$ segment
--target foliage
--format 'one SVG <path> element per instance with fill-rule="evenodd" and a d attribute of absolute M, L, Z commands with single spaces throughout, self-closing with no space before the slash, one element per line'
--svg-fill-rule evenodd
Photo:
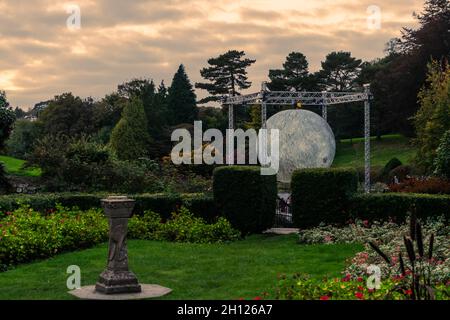
<path fill-rule="evenodd" d="M 416 215 L 420 218 L 434 217 L 444 215 L 448 220 L 450 216 L 450 197 L 445 195 L 433 195 L 405 193 L 381 193 L 377 194 L 362 194 L 354 195 L 351 199 L 351 205 L 348 212 L 348 217 L 362 219 L 371 221 L 378 220 L 389 220 L 390 217 L 395 218 L 397 222 L 405 221 L 408 212 L 412 208 L 414 208 Z"/>
<path fill-rule="evenodd" d="M 398 281 L 392 280 L 382 281 L 380 289 L 369 289 L 366 284 L 367 278 L 360 277 L 356 280 L 352 280 L 348 277 L 338 278 L 330 278 L 318 279 L 312 278 L 303 274 L 295 274 L 291 276 L 281 275 L 278 280 L 277 285 L 274 291 L 275 299 L 282 300 L 402 300 L 409 299 L 409 291 L 397 292 Z M 444 283 L 436 287 L 436 300 L 448 300 L 449 288 Z"/>
<path fill-rule="evenodd" d="M 130 229 L 129 234 L 130 238 L 148 240 L 157 240 L 177 242 L 204 243 L 217 243 L 238 240 L 241 234 L 236 230 L 232 228 L 230 223 L 225 219 L 221 217 L 212 224 L 207 224 L 203 219 L 196 217 L 185 207 L 181 207 L 177 212 L 173 212 L 169 220 L 165 223 L 161 223 L 160 215 L 148 210 L 142 217 L 136 216 L 130 219 Z"/>
<path fill-rule="evenodd" d="M 213 175 L 213 187 L 214 199 L 221 214 L 231 222 L 233 226 L 241 231 L 245 234 L 250 233 L 259 233 L 271 227 L 275 217 L 277 191 L 276 176 L 261 175 L 260 167 L 238 166 L 228 166 L 216 168 Z"/>
<path fill-rule="evenodd" d="M 434 161 L 434 173 L 437 175 L 450 180 L 450 130 L 448 130 L 441 139 L 439 146 L 436 151 L 436 157 Z"/>
<path fill-rule="evenodd" d="M 315 89 L 316 83 L 314 76 L 310 74 L 308 69 L 309 65 L 305 55 L 299 52 L 291 52 L 286 58 L 286 60 L 283 65 L 283 69 L 269 70 L 269 78 L 271 81 L 268 85 L 269 89 L 275 91 L 288 91 L 293 88 L 297 91 L 311 91 Z"/>
<path fill-rule="evenodd" d="M 49 102 L 47 107 L 40 113 L 38 120 L 41 124 L 44 132 L 44 134 L 59 135 L 78 136 L 84 134 L 91 134 L 95 132 L 95 126 L 92 120 L 93 116 L 93 101 L 91 98 L 83 99 L 70 93 L 65 93 L 56 96 L 53 100 Z"/>
<path fill-rule="evenodd" d="M 152 192 L 163 191 L 159 180 L 155 178 L 156 172 L 152 167 L 148 167 L 146 162 L 142 160 L 133 161 L 119 160 L 104 146 L 94 142 L 89 138 L 83 136 L 79 138 L 69 138 L 65 136 L 45 136 L 37 141 L 35 149 L 29 157 L 28 164 L 42 168 L 43 183 L 46 191 L 85 191 L 90 192 L 94 191 L 139 192 Z"/>
<path fill-rule="evenodd" d="M 8 215 L 0 221 L 0 265 L 12 265 L 37 259 L 49 257 L 61 252 L 85 248 L 104 241 L 108 238 L 108 225 L 107 220 L 100 209 L 91 209 L 87 211 L 81 211 L 76 208 L 71 210 L 58 205 L 55 210 L 43 215 L 27 206 L 23 206 Z M 180 242 L 207 243 L 215 243 L 231 241 L 239 239 L 240 235 L 224 218 L 220 218 L 213 224 L 208 225 L 200 218 L 196 218 L 184 206 L 177 212 L 172 214 L 171 219 L 162 224 L 159 214 L 149 211 L 145 213 L 143 217 L 136 216 L 130 219 L 129 238 L 160 240 Z"/>
<path fill-rule="evenodd" d="M 372 86 L 376 95 L 383 96 L 382 102 L 386 111 L 386 126 L 390 126 L 392 130 L 411 136 L 415 133 L 411 119 L 420 107 L 416 97 L 426 82 L 426 65 L 432 60 L 441 61 L 450 57 L 450 44 L 448 31 L 450 27 L 450 5 L 448 0 L 426 0 L 423 11 L 415 16 L 419 25 L 417 29 L 406 28 L 402 29 L 402 37 L 391 41 L 387 51 L 389 61 L 388 66 L 376 75 L 376 79 Z"/>
<path fill-rule="evenodd" d="M 173 78 L 172 83 L 168 91 L 167 105 L 169 116 L 169 123 L 173 125 L 184 123 L 192 123 L 198 118 L 198 110 L 196 106 L 196 97 L 193 88 L 187 75 L 184 66 L 180 65 L 176 73 Z"/>
<path fill-rule="evenodd" d="M 145 113 L 142 101 L 138 98 L 134 97 L 131 101 L 127 103 L 123 111 L 121 120 L 119 122 L 113 130 L 111 134 L 110 145 L 112 149 L 120 160 L 136 160 L 147 155 L 148 151 L 147 149 L 151 139 L 148 133 L 147 122 Z"/>
<path fill-rule="evenodd" d="M 203 78 L 209 81 L 208 83 L 196 83 L 194 87 L 201 89 L 207 90 L 210 96 L 198 102 L 201 103 L 206 103 L 210 101 L 219 101 L 222 96 L 229 95 L 234 96 L 239 94 L 239 91 L 250 88 L 251 84 L 248 80 L 246 69 L 252 65 L 256 60 L 245 58 L 244 60 L 245 52 L 243 51 L 231 50 L 215 58 L 212 58 L 208 60 L 209 67 L 204 68 L 199 72 Z"/>
<path fill-rule="evenodd" d="M 6 98 L 6 95 L 4 91 L 0 91 L 0 150 L 4 148 L 4 144 L 8 138 L 12 130 L 15 119 L 15 114 L 9 106 L 9 104 Z"/>
<path fill-rule="evenodd" d="M 382 174 L 384 176 L 388 176 L 391 171 L 398 167 L 402 165 L 402 163 L 398 158 L 394 157 L 387 163 L 386 164 L 383 169 Z"/>
<path fill-rule="evenodd" d="M 444 70 L 438 62 L 434 61 L 428 65 L 428 75 L 426 80 L 426 84 L 419 93 L 418 97 L 420 104 L 420 108 L 414 118 L 414 122 L 417 134 L 415 142 L 419 149 L 418 155 L 416 161 L 422 166 L 429 171 L 433 171 L 433 166 L 439 145 L 446 131 L 450 130 L 450 67 L 444 64 Z"/>
<path fill-rule="evenodd" d="M 129 194 L 129 197 L 137 201 L 133 213 L 141 217 L 145 211 L 151 211 L 158 212 L 164 221 L 170 218 L 171 213 L 181 206 L 188 208 L 195 216 L 200 217 L 208 222 L 212 222 L 218 219 L 218 211 L 215 206 L 213 198 L 209 195 L 201 194 Z M 8 212 L 16 210 L 23 204 L 39 212 L 48 213 L 55 209 L 58 203 L 65 207 L 77 207 L 83 210 L 87 210 L 100 207 L 100 200 L 108 196 L 106 193 L 85 194 L 79 193 L 44 193 L 46 194 L 23 195 L 8 195 L 0 196 L 0 219 Z"/>
<path fill-rule="evenodd" d="M 351 91 L 355 87 L 358 74 L 359 73 L 362 61 L 351 56 L 350 52 L 338 51 L 340 52 L 332 52 L 326 56 L 325 61 L 321 63 L 323 69 L 319 72 L 318 77 L 321 85 L 325 90 L 334 91 Z"/>
<path fill-rule="evenodd" d="M 388 189 L 392 192 L 418 193 L 429 194 L 450 194 L 450 181 L 435 177 L 431 177 L 421 178 L 412 177 L 403 180 L 403 181 L 397 184 L 390 184 Z"/>
<path fill-rule="evenodd" d="M 27 262 L 36 259 L 48 257 L 64 251 L 86 248 L 103 241 L 107 240 L 108 226 L 107 222 L 102 213 L 99 209 L 93 209 L 86 212 L 73 211 L 58 207 L 58 209 L 45 217 L 27 206 L 23 206 L 10 214 L 1 221 L 0 232 L 0 264 L 9 265 Z"/>
<path fill-rule="evenodd" d="M 22 159 L 26 158 L 28 154 L 32 152 L 35 142 L 41 137 L 42 131 L 41 126 L 39 122 L 34 122 L 24 119 L 20 119 L 15 122 L 14 127 L 10 136 L 6 143 L 8 155 Z"/>
<path fill-rule="evenodd" d="M 356 171 L 352 169 L 305 169 L 295 171 L 292 176 L 291 188 L 292 190 L 292 201 L 293 221 L 295 226 L 302 227 L 306 227 L 315 226 L 322 222 L 342 222 L 346 220 L 345 211 L 350 204 L 349 197 L 357 191 L 358 179 Z"/>

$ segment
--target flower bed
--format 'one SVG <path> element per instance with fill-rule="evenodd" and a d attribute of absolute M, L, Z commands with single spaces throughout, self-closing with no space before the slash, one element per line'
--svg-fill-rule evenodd
<path fill-rule="evenodd" d="M 400 225 L 393 222 L 377 222 L 371 223 L 359 220 L 344 227 L 336 227 L 323 225 L 314 229 L 304 230 L 300 232 L 299 239 L 300 243 L 364 243 L 366 246 L 366 250 L 355 255 L 349 262 L 344 272 L 346 274 L 351 274 L 353 279 L 367 275 L 367 267 L 370 265 L 376 265 L 380 267 L 383 280 L 393 276 L 391 270 L 393 266 L 394 270 L 399 268 L 399 253 L 403 247 L 403 236 L 409 233 L 409 225 L 405 223 Z M 440 217 L 427 220 L 423 225 L 423 234 L 434 234 L 434 242 L 433 259 L 426 262 L 436 283 L 447 283 L 450 279 L 450 226 L 446 223 L 444 218 Z M 367 243 L 372 242 L 377 244 L 382 251 L 389 257 L 393 265 L 389 266 Z M 427 243 L 429 239 L 425 238 L 423 243 Z M 405 262 L 408 269 L 408 262 Z"/>
<path fill-rule="evenodd" d="M 388 279 L 381 282 L 379 289 L 369 289 L 366 283 L 368 278 L 364 277 L 358 277 L 352 281 L 352 276 L 348 275 L 340 279 L 339 278 L 327 279 L 313 279 L 301 274 L 296 274 L 290 277 L 284 276 L 280 276 L 275 290 L 272 296 L 267 294 L 264 298 L 272 298 L 286 300 L 382 300 L 386 299 L 393 300 L 401 300 L 410 299 L 412 292 L 409 290 L 397 289 L 401 279 Z M 450 289 L 450 284 L 440 284 L 435 287 L 435 300 L 445 300 L 449 299 Z"/>

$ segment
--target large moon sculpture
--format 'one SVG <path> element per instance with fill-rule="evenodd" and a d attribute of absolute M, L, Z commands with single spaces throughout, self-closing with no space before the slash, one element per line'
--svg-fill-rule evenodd
<path fill-rule="evenodd" d="M 334 159 L 336 146 L 334 135 L 331 128 L 325 120 L 314 112 L 303 110 L 288 110 L 277 113 L 267 120 L 268 138 L 268 149 L 270 152 L 270 129 L 279 129 L 279 170 L 277 176 L 278 181 L 289 183 L 294 170 L 304 168 L 326 168 L 331 166 Z"/>

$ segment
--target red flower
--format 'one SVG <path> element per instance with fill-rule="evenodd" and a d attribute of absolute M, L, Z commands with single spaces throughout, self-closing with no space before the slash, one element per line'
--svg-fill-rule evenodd
<path fill-rule="evenodd" d="M 352 275 L 348 274 L 343 278 L 342 277 L 341 282 L 346 282 L 350 281 L 351 277 L 351 276 Z"/>
<path fill-rule="evenodd" d="M 368 289 L 369 294 L 370 293 L 372 293 L 376 290 L 374 289 Z"/>
<path fill-rule="evenodd" d="M 325 295 L 323 296 L 322 297 L 321 295 L 320 300 L 328 300 L 331 298 L 329 296 Z"/>
<path fill-rule="evenodd" d="M 368 220 L 364 220 L 363 223 L 364 226 L 367 227 L 369 226 L 369 221 Z"/>
<path fill-rule="evenodd" d="M 360 286 L 359 285 L 357 289 L 362 292 L 363 290 L 364 292 L 364 287 Z"/>
<path fill-rule="evenodd" d="M 358 277 L 357 280 L 359 282 L 363 282 L 363 278 L 362 277 Z"/>
<path fill-rule="evenodd" d="M 360 292 L 356 292 L 355 295 L 356 298 L 360 300 L 364 299 L 364 294 Z"/>
<path fill-rule="evenodd" d="M 261 300 L 263 299 L 259 296 L 257 296 L 252 300 Z"/>
<path fill-rule="evenodd" d="M 404 293 L 407 295 L 412 295 L 412 290 L 410 289 L 406 290 L 404 290 Z"/>

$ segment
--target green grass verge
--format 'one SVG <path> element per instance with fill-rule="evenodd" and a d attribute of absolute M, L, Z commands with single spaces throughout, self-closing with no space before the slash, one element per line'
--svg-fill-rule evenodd
<path fill-rule="evenodd" d="M 136 274 L 141 283 L 158 284 L 171 288 L 174 292 L 163 298 L 168 299 L 225 299 L 252 298 L 274 287 L 277 281 L 277 275 L 281 273 L 292 274 L 296 272 L 305 272 L 315 277 L 332 276 L 339 276 L 346 259 L 362 249 L 362 245 L 298 245 L 296 235 L 281 236 L 255 235 L 244 240 L 226 244 L 196 244 L 133 240 L 128 243 L 131 270 Z M 81 269 L 81 285 L 94 285 L 100 273 L 104 268 L 106 261 L 107 245 L 103 244 L 93 248 L 76 252 L 62 254 L 50 259 L 24 265 L 0 274 L 0 299 L 75 299 L 67 293 L 66 282 L 67 277 L 66 270 L 69 265 L 78 265 Z"/>
<path fill-rule="evenodd" d="M 36 177 L 41 175 L 41 170 L 38 168 L 23 168 L 24 162 L 26 161 L 15 158 L 7 156 L 0 156 L 0 162 L 3 162 L 5 166 L 7 173 L 11 175 Z"/>
<path fill-rule="evenodd" d="M 404 164 L 410 164 L 417 151 L 409 139 L 400 135 L 385 135 L 381 140 L 377 140 L 374 136 L 371 140 L 371 165 L 374 167 L 384 167 L 388 161 L 394 157 L 396 157 Z M 333 163 L 333 167 L 364 167 L 364 138 L 357 138 L 355 139 L 351 139 L 343 140 L 337 144 L 337 147 L 335 159 Z"/>

